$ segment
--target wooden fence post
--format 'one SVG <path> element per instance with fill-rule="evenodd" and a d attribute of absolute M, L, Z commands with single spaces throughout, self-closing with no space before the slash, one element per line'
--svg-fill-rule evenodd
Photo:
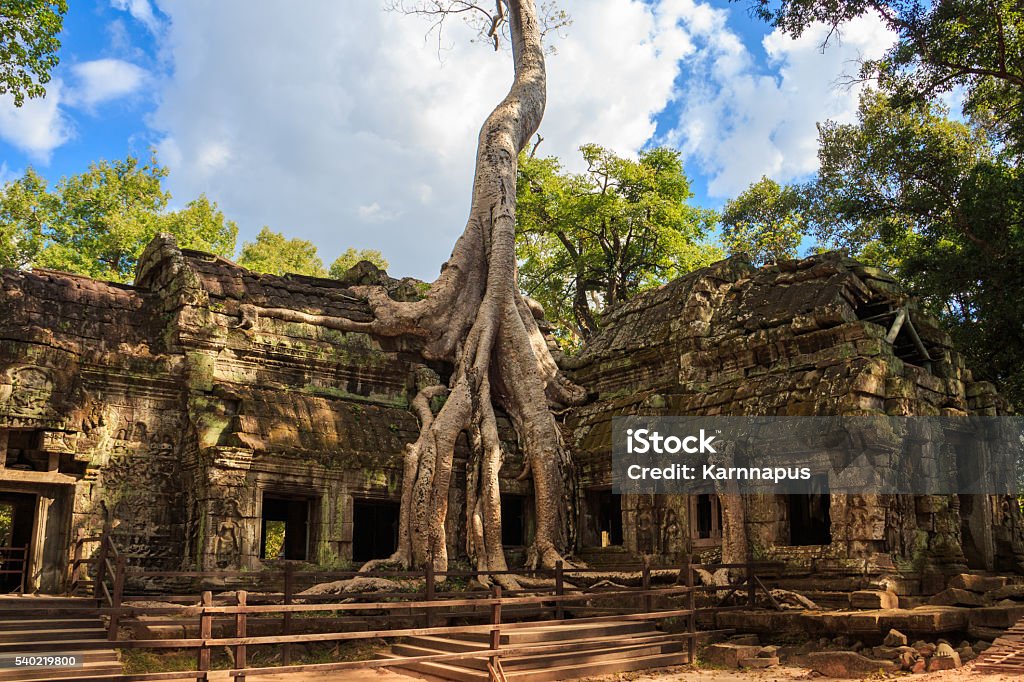
<path fill-rule="evenodd" d="M 111 607 L 115 610 L 111 612 L 108 629 L 108 639 L 115 642 L 118 638 L 118 628 L 120 616 L 117 610 L 121 608 L 122 604 L 125 580 L 126 566 L 126 557 L 119 554 L 115 561 L 113 581 L 114 586 L 112 594 L 112 600 Z"/>
<path fill-rule="evenodd" d="M 247 591 L 243 590 L 239 590 L 237 594 L 237 605 L 241 610 L 236 614 L 235 621 L 235 634 L 237 638 L 243 638 L 247 637 L 247 614 L 243 611 L 247 603 Z M 243 644 L 235 646 L 234 667 L 237 669 L 245 669 L 247 666 L 247 647 Z M 235 675 L 235 682 L 245 682 L 245 673 Z"/>
<path fill-rule="evenodd" d="M 285 564 L 284 572 L 283 601 L 285 605 L 291 604 L 294 591 L 294 574 L 295 566 L 290 562 Z M 291 633 L 291 613 L 287 611 L 283 614 L 282 635 L 287 638 Z M 283 646 L 282 653 L 282 664 L 288 666 L 291 662 L 291 645 L 286 641 Z"/>
<path fill-rule="evenodd" d="M 688 636 L 688 663 L 692 665 L 696 662 L 696 622 L 695 603 L 694 580 L 694 572 L 692 564 L 692 555 L 685 556 L 685 584 L 688 589 L 687 596 L 687 608 L 689 611 L 687 626 Z"/>
<path fill-rule="evenodd" d="M 646 553 L 643 557 L 642 574 L 642 589 L 645 591 L 650 591 L 651 587 L 651 580 L 650 557 Z M 652 595 L 646 593 L 643 597 L 643 604 L 644 612 L 649 613 L 652 611 Z"/>
<path fill-rule="evenodd" d="M 82 529 L 79 528 L 74 546 L 74 550 L 73 559 L 70 568 L 70 572 L 66 588 L 67 595 L 71 595 L 76 590 L 79 580 L 78 576 L 80 569 L 82 556 L 83 544 L 81 539 L 83 536 Z"/>
<path fill-rule="evenodd" d="M 748 608 L 756 608 L 756 583 L 755 579 L 753 557 L 748 554 L 746 568 L 748 587 Z"/>
<path fill-rule="evenodd" d="M 435 576 L 433 560 L 433 553 L 431 553 L 424 567 L 425 591 L 425 600 L 429 602 L 435 600 Z M 425 617 L 425 625 L 429 628 L 434 626 L 433 608 L 427 606 Z"/>
<path fill-rule="evenodd" d="M 502 591 L 500 585 L 494 585 L 492 589 L 492 598 L 496 601 L 492 604 L 491 613 L 491 623 L 493 627 L 490 634 L 490 648 L 493 652 L 501 648 L 501 634 L 500 630 L 501 620 L 501 605 Z M 501 682 L 504 676 L 500 672 L 501 669 L 499 655 L 491 655 L 488 660 L 489 682 Z"/>
<path fill-rule="evenodd" d="M 94 598 L 101 599 L 103 595 L 102 588 L 102 584 L 106 576 L 106 566 L 108 554 L 108 548 L 111 541 L 110 534 L 112 525 L 109 518 L 105 521 L 101 535 L 94 589 Z"/>
<path fill-rule="evenodd" d="M 562 560 L 557 560 L 555 566 L 555 593 L 556 597 L 562 597 L 564 594 L 564 569 Z M 555 615 L 557 620 L 562 620 L 564 617 L 564 610 L 563 601 L 559 600 L 556 603 Z"/>
<path fill-rule="evenodd" d="M 213 606 L 212 591 L 204 591 L 202 594 L 202 604 L 203 608 L 200 613 L 199 626 L 199 638 L 205 641 L 200 646 L 198 650 L 197 661 L 197 681 L 202 682 L 207 679 L 206 671 L 210 670 L 211 652 L 210 648 L 206 645 L 205 640 L 212 638 L 213 614 L 207 612 L 205 607 Z"/>

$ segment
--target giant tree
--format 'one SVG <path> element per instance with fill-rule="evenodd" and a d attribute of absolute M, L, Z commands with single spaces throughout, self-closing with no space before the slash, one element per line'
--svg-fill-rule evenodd
<path fill-rule="evenodd" d="M 403 565 L 448 567 L 445 523 L 457 441 L 464 432 L 470 446 L 466 495 L 468 554 L 480 570 L 499 570 L 507 567 L 502 547 L 499 482 L 502 454 L 496 409 L 508 414 L 525 455 L 526 469 L 521 474 L 532 478 L 536 515 L 535 535 L 527 556 L 529 565 L 553 566 L 572 547 L 574 532 L 573 474 L 571 462 L 551 408 L 580 401 L 585 393 L 562 378 L 537 325 L 539 312 L 518 291 L 515 243 L 517 158 L 541 122 L 546 100 L 545 55 L 541 40 L 544 21 L 533 0 L 499 0 L 491 11 L 466 0 L 434 0 L 418 3 L 413 9 L 437 19 L 456 13 L 478 13 L 486 35 L 498 42 L 503 35 L 510 41 L 514 76 L 509 91 L 486 118 L 479 133 L 470 209 L 466 225 L 441 273 L 421 300 L 401 303 L 390 298 L 382 287 L 366 287 L 355 290 L 367 298 L 375 319 L 361 322 L 283 311 L 265 311 L 288 319 L 313 322 L 348 331 L 417 338 L 426 359 L 449 362 L 452 372 L 447 382 L 424 381 L 412 404 L 421 421 L 419 437 L 406 448 L 397 552 L 390 559 Z M 243 311 L 243 325 L 253 324 L 257 310 Z M 430 407 L 441 395 L 445 400 L 436 415 Z"/>

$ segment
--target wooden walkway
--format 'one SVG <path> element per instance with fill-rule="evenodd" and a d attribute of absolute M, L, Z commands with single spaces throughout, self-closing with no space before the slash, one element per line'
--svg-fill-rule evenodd
<path fill-rule="evenodd" d="M 976 671 L 1009 674 L 1024 676 L 1024 619 L 1021 619 L 1001 636 L 995 640 L 990 648 L 983 652 L 975 666 Z"/>

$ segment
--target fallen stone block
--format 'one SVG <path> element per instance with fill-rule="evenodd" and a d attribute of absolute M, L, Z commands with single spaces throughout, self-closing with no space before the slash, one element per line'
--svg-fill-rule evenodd
<path fill-rule="evenodd" d="M 758 635 L 753 633 L 749 634 L 742 634 L 730 636 L 727 641 L 728 643 L 732 644 L 756 646 L 760 646 L 760 639 Z"/>
<path fill-rule="evenodd" d="M 978 593 L 983 593 L 1002 588 L 1008 584 L 1008 578 L 1004 576 L 985 576 L 970 574 L 961 574 L 953 577 L 947 584 L 948 587 L 962 589 Z"/>
<path fill-rule="evenodd" d="M 740 669 L 764 669 L 774 667 L 779 665 L 779 657 L 762 657 L 760 656 L 755 658 L 747 658 L 739 660 L 738 665 Z"/>
<path fill-rule="evenodd" d="M 1024 601 L 1024 585 L 1018 584 L 1012 584 L 1003 586 L 985 594 L 986 598 L 996 601 L 1007 599 L 1018 601 Z"/>
<path fill-rule="evenodd" d="M 929 672 L 935 672 L 959 668 L 961 664 L 958 656 L 954 657 L 944 657 L 934 656 L 928 661 L 927 670 Z"/>
<path fill-rule="evenodd" d="M 883 644 L 888 647 L 894 647 L 907 646 L 908 642 L 908 639 L 906 635 L 895 629 L 890 629 L 888 633 L 883 640 Z"/>
<path fill-rule="evenodd" d="M 837 651 L 835 652 L 814 652 L 802 657 L 802 664 L 823 676 L 850 679 L 859 678 L 879 672 L 888 673 L 896 672 L 900 667 L 890 661 L 873 660 L 851 651 Z"/>
<path fill-rule="evenodd" d="M 898 648 L 891 646 L 875 646 L 870 651 L 870 656 L 876 659 L 893 660 L 893 661 L 897 660 L 902 652 Z"/>
<path fill-rule="evenodd" d="M 859 590 L 850 594 L 850 604 L 852 608 L 859 609 L 892 609 L 899 608 L 899 601 L 898 597 L 894 592 L 887 590 Z"/>
<path fill-rule="evenodd" d="M 705 648 L 701 656 L 702 660 L 710 664 L 730 668 L 738 668 L 740 660 L 757 658 L 761 646 L 756 645 L 737 644 L 726 642 L 711 645 Z"/>
<path fill-rule="evenodd" d="M 758 657 L 765 658 L 777 657 L 781 648 L 780 646 L 772 645 L 762 646 L 758 654 Z"/>
<path fill-rule="evenodd" d="M 948 588 L 928 598 L 928 604 L 938 606 L 950 606 L 979 607 L 985 604 L 983 598 L 979 595 L 961 588 Z"/>

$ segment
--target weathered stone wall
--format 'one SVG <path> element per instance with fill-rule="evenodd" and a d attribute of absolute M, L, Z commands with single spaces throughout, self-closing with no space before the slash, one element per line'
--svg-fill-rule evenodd
<path fill-rule="evenodd" d="M 151 346 L 151 339 L 159 337 L 152 297 L 131 287 L 108 284 L 60 273 L 3 271 L 0 298 L 0 432 L 7 434 L 0 441 L 32 440 L 20 458 L 6 457 L 0 473 L 0 489 L 11 493 L 40 496 L 39 526 L 60 526 L 59 537 L 48 544 L 67 546 L 76 531 L 91 533 L 100 527 L 107 512 L 117 518 L 126 549 L 152 565 L 175 564 L 181 548 L 185 518 L 182 507 L 183 489 L 177 452 L 181 445 L 182 419 L 180 392 L 182 359 L 162 354 Z M 44 562 L 42 542 L 37 542 L 36 580 L 59 581 L 62 558 L 59 551 L 49 551 Z"/>
<path fill-rule="evenodd" d="M 656 415 L 999 415 L 1009 409 L 990 383 L 976 382 L 945 334 L 913 304 L 889 276 L 833 253 L 756 270 L 735 260 L 723 261 L 638 297 L 606 315 L 603 332 L 580 357 L 569 360 L 573 378 L 599 395 L 597 401 L 575 411 L 568 422 L 584 490 L 610 486 L 611 421 L 614 416 L 640 413 Z M 1019 570 L 1024 553 L 1019 509 L 1010 499 L 955 496 L 832 495 L 831 500 L 831 544 L 790 548 L 786 501 L 782 496 L 745 496 L 747 533 L 757 557 L 778 558 L 808 570 L 899 571 L 920 576 L 929 571 L 958 570 L 964 566 Z M 629 497 L 623 501 L 625 546 L 633 552 L 677 555 L 694 550 L 686 504 Z M 925 360 L 909 338 L 909 327 L 891 344 L 885 337 L 903 305 L 932 362 Z M 649 519 L 669 516 L 687 532 L 666 534 L 664 526 Z"/>
<path fill-rule="evenodd" d="M 135 563 L 154 568 L 257 568 L 266 496 L 303 500 L 308 506 L 308 560 L 324 565 L 341 565 L 352 559 L 355 504 L 399 500 L 402 448 L 417 436 L 417 422 L 407 407 L 418 386 L 446 379 L 451 368 L 423 360 L 415 341 L 336 331 L 314 319 L 371 320 L 367 305 L 348 286 L 379 282 L 402 301 L 417 296 L 417 285 L 368 268 L 353 271 L 348 282 L 252 273 L 216 256 L 178 249 L 170 238 L 157 238 L 141 258 L 134 288 L 59 273 L 3 271 L 0 295 L 0 454 L 0 495 L 34 496 L 34 579 L 45 590 L 59 587 L 75 535 L 95 535 L 107 518 Z M 635 413 L 704 415 L 1003 414 L 1007 409 L 991 385 L 974 381 L 944 334 L 909 303 L 913 322 L 934 361 L 928 365 L 901 341 L 886 342 L 887 325 L 907 298 L 886 275 L 831 254 L 757 270 L 730 259 L 671 283 L 607 313 L 605 330 L 581 356 L 564 363 L 597 400 L 568 414 L 565 425 L 580 476 L 581 547 L 601 542 L 593 494 L 610 487 L 611 417 Z M 787 506 L 777 495 L 745 499 L 747 533 L 759 557 L 775 557 L 806 571 L 870 570 L 911 576 L 920 590 L 935 575 L 955 566 L 1018 568 L 1022 553 L 1020 513 L 1013 501 L 997 498 L 863 496 L 831 498 L 831 544 L 790 547 Z M 695 537 L 696 499 L 678 496 L 628 496 L 615 502 L 625 550 L 669 561 L 693 551 L 714 555 L 720 523 L 708 537 Z M 509 423 L 501 419 L 504 443 L 503 492 L 530 496 L 530 482 L 514 480 L 523 467 Z M 452 485 L 448 526 L 450 557 L 465 553 L 464 480 Z M 527 502 L 523 524 L 529 534 L 532 512 Z M 455 457 L 468 456 L 464 441 Z"/>

